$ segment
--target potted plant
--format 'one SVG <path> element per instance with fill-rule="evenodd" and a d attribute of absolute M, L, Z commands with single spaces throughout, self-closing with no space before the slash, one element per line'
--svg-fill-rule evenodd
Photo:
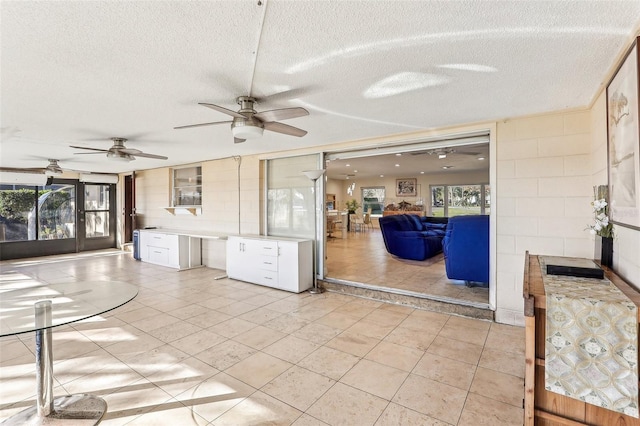
<path fill-rule="evenodd" d="M 351 214 L 355 213 L 358 208 L 360 208 L 360 204 L 354 199 L 350 200 L 345 202 L 349 214 Z"/>
<path fill-rule="evenodd" d="M 614 229 L 613 224 L 609 221 L 608 210 L 608 187 L 604 185 L 594 187 L 594 200 L 591 204 L 593 208 L 594 220 L 594 224 L 588 226 L 590 233 L 600 238 L 596 240 L 596 247 L 595 258 L 601 261 L 602 266 L 612 267 Z"/>
<path fill-rule="evenodd" d="M 361 206 L 360 205 L 355 199 L 351 199 L 351 200 L 345 202 L 346 207 L 348 211 L 347 220 L 347 230 L 351 231 L 351 221 L 350 216 L 351 214 L 355 214 L 357 209 Z"/>

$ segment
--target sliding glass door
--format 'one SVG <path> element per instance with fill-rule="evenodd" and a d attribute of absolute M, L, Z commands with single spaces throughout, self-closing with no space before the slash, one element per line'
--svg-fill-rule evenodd
<path fill-rule="evenodd" d="M 76 180 L 62 179 L 54 179 L 51 184 L 42 186 L 16 185 L 4 185 L 0 183 L 0 260 L 66 253 L 115 247 L 115 185 L 107 184 L 84 184 Z"/>

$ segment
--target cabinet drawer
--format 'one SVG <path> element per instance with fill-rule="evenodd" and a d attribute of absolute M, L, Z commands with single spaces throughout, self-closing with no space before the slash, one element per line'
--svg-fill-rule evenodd
<path fill-rule="evenodd" d="M 157 233 L 149 233 L 148 237 L 147 242 L 150 246 L 161 248 L 167 248 L 178 247 L 178 235 L 173 235 Z"/>
<path fill-rule="evenodd" d="M 259 284 L 274 287 L 278 286 L 278 271 L 262 270 L 257 270 L 256 273 L 256 283 Z"/>
<path fill-rule="evenodd" d="M 160 247 L 148 246 L 148 261 L 152 263 L 162 264 L 165 265 L 169 264 L 169 255 L 170 251 L 168 248 Z"/>
<path fill-rule="evenodd" d="M 257 247 L 259 255 L 266 256 L 278 256 L 278 243 L 275 241 L 259 241 Z"/>
<path fill-rule="evenodd" d="M 277 257 L 270 256 L 266 255 L 265 257 L 264 255 L 259 257 L 259 263 L 255 266 L 262 270 L 277 271 L 278 271 L 278 261 Z"/>

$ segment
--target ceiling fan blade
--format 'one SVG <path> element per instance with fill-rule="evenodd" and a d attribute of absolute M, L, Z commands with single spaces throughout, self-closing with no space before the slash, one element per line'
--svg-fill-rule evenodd
<path fill-rule="evenodd" d="M 202 123 L 198 124 L 186 125 L 174 127 L 174 129 L 183 129 L 187 128 L 200 127 L 212 125 L 223 124 L 229 124 L 233 122 L 231 121 L 217 121 L 219 122 L 214 122 Z"/>
<path fill-rule="evenodd" d="M 241 143 L 246 141 L 246 139 L 235 138 L 234 136 L 234 143 Z"/>
<path fill-rule="evenodd" d="M 102 152 L 108 152 L 108 150 L 102 149 L 92 148 L 88 147 L 76 146 L 69 146 L 72 148 L 77 149 L 90 150 Z"/>
<path fill-rule="evenodd" d="M 141 157 L 157 159 L 161 159 L 165 160 L 169 158 L 168 157 L 159 155 L 151 154 L 141 152 L 136 154 L 131 154 L 129 155 L 133 155 L 136 157 Z M 121 152 L 123 151 L 122 149 Z"/>
<path fill-rule="evenodd" d="M 263 127 L 267 130 L 293 136 L 301 137 L 307 134 L 307 131 L 292 126 L 277 122 L 265 122 Z"/>
<path fill-rule="evenodd" d="M 132 155 L 136 156 L 137 155 L 143 154 L 143 152 L 137 149 L 129 148 L 120 148 L 116 151 L 118 151 L 125 154 Z"/>
<path fill-rule="evenodd" d="M 318 90 L 318 86 L 306 86 L 306 87 L 290 89 L 279 92 L 269 94 L 260 92 L 259 91 L 255 93 L 256 97 L 261 104 L 278 102 L 285 101 L 302 97 L 307 96 Z"/>
<path fill-rule="evenodd" d="M 84 152 L 74 153 L 74 155 L 86 155 L 99 154 L 103 154 L 109 151 L 105 150 L 98 150 L 95 152 Z"/>
<path fill-rule="evenodd" d="M 264 122 L 273 122 L 288 119 L 309 115 L 309 112 L 305 109 L 301 107 L 295 107 L 291 108 L 287 108 L 271 110 L 264 111 L 254 114 L 253 117 L 258 119 Z"/>
<path fill-rule="evenodd" d="M 0 171 L 8 172 L 21 173 L 30 173 L 41 174 L 45 174 L 45 169 L 41 168 L 18 168 L 4 167 L 0 167 Z"/>
<path fill-rule="evenodd" d="M 246 116 L 240 113 L 214 104 L 204 103 L 200 103 L 198 104 L 207 107 L 234 117 L 239 118 L 246 118 Z"/>

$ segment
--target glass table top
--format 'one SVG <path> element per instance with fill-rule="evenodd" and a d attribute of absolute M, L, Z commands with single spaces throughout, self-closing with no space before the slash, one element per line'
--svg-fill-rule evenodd
<path fill-rule="evenodd" d="M 29 286 L 22 288 L 4 286 L 0 288 L 0 336 L 4 336 L 29 332 L 37 330 L 35 315 L 35 303 L 44 300 L 52 300 L 51 327 L 60 326 L 101 314 L 116 308 L 132 300 L 138 293 L 138 287 L 123 282 L 113 281 L 86 281 L 80 282 L 63 283 Z"/>

